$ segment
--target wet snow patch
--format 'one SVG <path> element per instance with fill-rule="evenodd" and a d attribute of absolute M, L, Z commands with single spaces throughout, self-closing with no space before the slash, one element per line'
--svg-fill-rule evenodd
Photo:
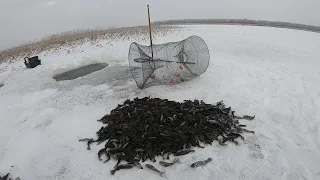
<path fill-rule="evenodd" d="M 81 77 L 85 76 L 94 72 L 97 71 L 101 70 L 108 66 L 108 64 L 104 63 L 95 63 L 97 64 L 92 64 L 88 65 L 75 69 L 65 72 L 61 74 L 59 74 L 53 77 L 56 81 L 73 80 L 78 78 Z"/>

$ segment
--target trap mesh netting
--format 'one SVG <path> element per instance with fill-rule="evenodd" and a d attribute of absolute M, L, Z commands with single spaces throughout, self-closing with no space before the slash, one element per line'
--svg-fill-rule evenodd
<path fill-rule="evenodd" d="M 152 46 L 146 46 L 138 44 L 134 42 L 130 45 L 128 58 L 130 69 L 133 77 L 136 83 L 139 88 L 160 84 L 175 84 L 189 80 L 198 76 L 205 72 L 209 64 L 210 58 L 209 50 L 204 40 L 197 36 L 191 36 L 188 38 L 178 42 L 171 42 L 164 44 L 157 44 Z M 152 49 L 153 51 L 153 59 L 152 56 Z"/>

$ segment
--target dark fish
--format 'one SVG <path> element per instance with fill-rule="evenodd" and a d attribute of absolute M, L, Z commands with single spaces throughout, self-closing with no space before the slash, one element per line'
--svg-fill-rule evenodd
<path fill-rule="evenodd" d="M 138 162 L 131 162 L 133 163 L 129 163 L 135 166 L 140 169 L 143 169 L 142 165 Z"/>
<path fill-rule="evenodd" d="M 181 150 L 175 153 L 174 152 L 174 156 L 180 156 L 185 155 L 192 152 L 195 152 L 195 150 L 191 150 L 187 149 L 188 150 Z"/>
<path fill-rule="evenodd" d="M 114 168 L 114 169 L 110 171 L 113 176 L 117 170 L 118 171 L 122 169 L 130 169 L 135 165 L 129 164 L 122 164 L 124 165 L 119 165 Z"/>
<path fill-rule="evenodd" d="M 254 133 L 256 132 L 245 129 L 241 129 L 245 132 L 250 133 Z"/>
<path fill-rule="evenodd" d="M 238 142 L 234 140 L 236 138 L 233 136 L 228 137 L 223 138 L 222 142 L 221 140 L 221 144 L 225 145 L 223 144 L 228 141 L 235 143 L 237 146 L 238 144 Z"/>
<path fill-rule="evenodd" d="M 141 160 L 142 158 L 142 162 L 145 162 L 147 160 L 147 156 L 146 153 L 143 153 L 142 156 Z"/>
<path fill-rule="evenodd" d="M 253 120 L 255 117 L 255 115 L 253 116 L 244 115 L 242 118 L 248 120 Z"/>
<path fill-rule="evenodd" d="M 231 107 L 223 109 L 225 110 L 227 114 L 230 114 L 231 110 Z"/>
<path fill-rule="evenodd" d="M 194 163 L 193 162 L 190 166 L 191 168 L 195 168 L 206 165 L 208 163 L 213 160 L 211 159 L 213 158 L 209 158 L 207 159 L 202 161 L 198 161 Z"/>
<path fill-rule="evenodd" d="M 242 116 L 238 117 L 240 116 L 235 116 L 235 118 L 240 119 L 253 120 L 255 118 L 255 114 L 254 116 L 244 115 L 245 116 L 240 117 Z"/>
<path fill-rule="evenodd" d="M 234 118 L 236 117 L 234 113 L 235 113 L 235 111 L 231 111 L 231 117 Z"/>
<path fill-rule="evenodd" d="M 165 173 L 160 171 L 150 164 L 146 164 L 145 166 L 149 169 L 157 173 L 162 177 L 165 177 Z"/>
<path fill-rule="evenodd" d="M 227 145 L 221 142 L 224 140 L 220 139 L 219 139 L 218 142 L 221 146 L 224 146 Z"/>
<path fill-rule="evenodd" d="M 170 162 L 160 161 L 159 164 L 165 167 L 168 167 L 174 164 L 179 162 L 179 160 L 178 159 L 174 159 L 173 162 Z"/>
<path fill-rule="evenodd" d="M 99 160 L 102 161 L 101 157 L 104 152 L 105 154 L 106 149 L 104 148 L 100 150 L 99 149 L 98 156 Z"/>
<path fill-rule="evenodd" d="M 241 134 L 237 133 L 232 133 L 228 134 L 228 136 L 236 138 L 240 137 L 243 141 L 244 139 L 244 138 Z"/>
<path fill-rule="evenodd" d="M 104 163 L 108 162 L 111 158 L 110 155 L 111 157 L 110 153 L 109 153 L 105 151 L 105 156 L 106 154 L 107 158 L 104 162 Z"/>
<path fill-rule="evenodd" d="M 7 174 L 1 178 L 0 176 L 0 180 L 11 180 L 9 179 L 8 178 L 10 174 L 9 172 L 8 174 Z"/>
<path fill-rule="evenodd" d="M 84 139 L 79 139 L 79 141 L 86 142 L 87 142 L 87 150 L 91 150 L 90 145 L 91 143 L 95 142 L 93 138 L 82 138 Z"/>
<path fill-rule="evenodd" d="M 0 180 L 8 180 L 8 178 L 10 174 L 9 172 L 8 174 L 7 174 L 1 178 L 0 176 Z"/>

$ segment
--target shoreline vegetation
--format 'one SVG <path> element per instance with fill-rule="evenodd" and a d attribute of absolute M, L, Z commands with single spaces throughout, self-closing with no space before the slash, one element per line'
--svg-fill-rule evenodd
<path fill-rule="evenodd" d="M 73 47 L 89 42 L 93 43 L 93 44 L 105 39 L 114 40 L 137 38 L 148 39 L 148 26 L 137 26 L 135 27 L 131 27 L 107 29 L 97 29 L 77 30 L 60 33 L 39 40 L 35 42 L 30 42 L 0 51 L 0 63 L 7 61 L 12 62 L 23 57 L 31 56 L 42 52 L 51 50 L 56 51 L 64 47 Z M 237 19 L 183 19 L 181 20 L 165 20 L 152 22 L 153 36 L 162 35 L 166 35 L 180 28 L 179 26 L 174 27 L 164 25 L 196 25 L 201 24 L 224 25 L 234 25 L 257 26 L 261 26 L 292 29 L 308 31 L 320 33 L 320 26 L 309 25 L 285 22 L 279 22 L 259 20 Z"/>
<path fill-rule="evenodd" d="M 11 63 L 24 57 L 29 57 L 40 53 L 46 51 L 58 52 L 66 48 L 72 47 L 76 47 L 85 43 L 90 43 L 94 45 L 101 46 L 100 41 L 103 40 L 111 40 L 109 41 L 118 40 L 125 40 L 136 39 L 138 38 L 142 40 L 149 38 L 148 30 L 148 26 L 136 26 L 134 27 L 115 28 L 105 29 L 94 29 L 76 30 L 64 32 L 53 35 L 43 38 L 38 41 L 26 43 L 20 45 L 15 47 L 9 48 L 0 52 L 0 63 L 5 62 Z M 176 26 L 172 26 L 154 25 L 152 29 L 153 29 L 153 35 L 156 39 L 157 36 L 164 36 L 172 33 L 180 27 Z"/>

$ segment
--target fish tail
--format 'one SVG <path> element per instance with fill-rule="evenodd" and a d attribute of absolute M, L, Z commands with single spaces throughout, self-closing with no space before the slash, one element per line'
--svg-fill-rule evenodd
<path fill-rule="evenodd" d="M 110 172 L 113 176 L 115 174 L 115 170 L 111 170 Z"/>
<path fill-rule="evenodd" d="M 173 163 L 179 163 L 181 161 L 177 158 L 176 157 L 173 161 Z"/>
<path fill-rule="evenodd" d="M 160 176 L 166 178 L 166 176 L 164 172 L 160 172 Z"/>

